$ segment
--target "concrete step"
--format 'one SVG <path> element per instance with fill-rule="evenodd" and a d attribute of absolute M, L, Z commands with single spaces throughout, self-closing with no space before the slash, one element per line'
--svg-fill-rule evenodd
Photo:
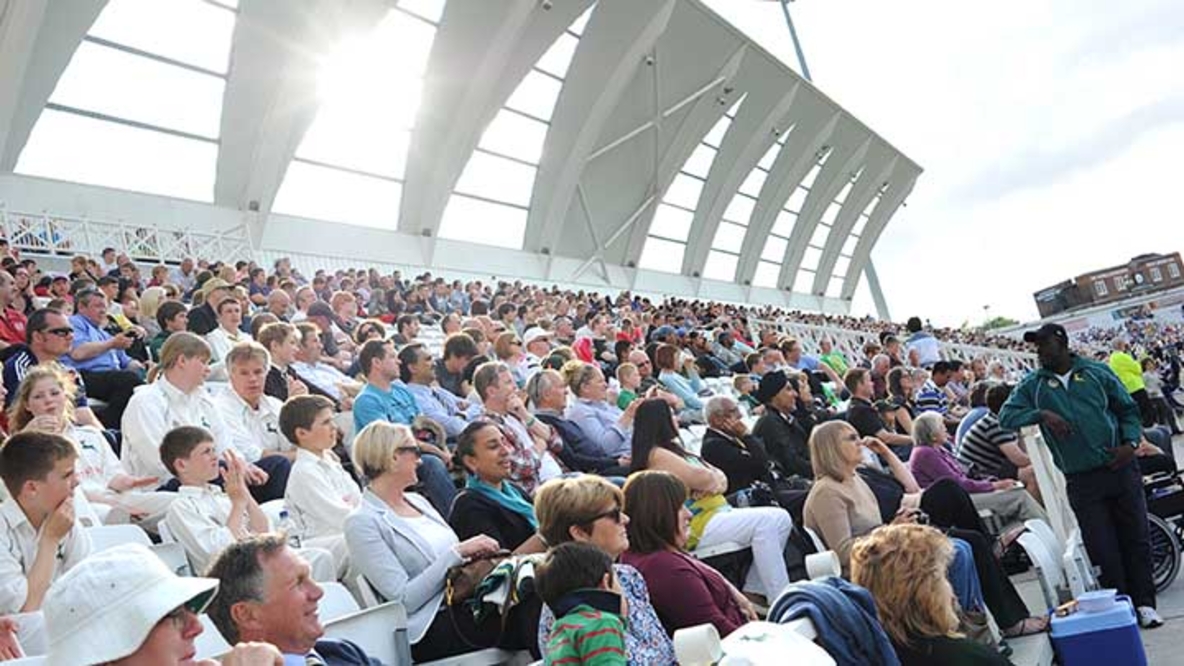
<path fill-rule="evenodd" d="M 1051 666 L 1054 656 L 1054 652 L 1048 633 L 1006 640 L 1012 648 L 1013 653 L 1009 660 L 1016 666 Z M 1032 572 L 1015 575 L 1011 579 L 1019 594 L 1032 614 L 1039 614 L 1047 610 L 1039 582 Z"/>

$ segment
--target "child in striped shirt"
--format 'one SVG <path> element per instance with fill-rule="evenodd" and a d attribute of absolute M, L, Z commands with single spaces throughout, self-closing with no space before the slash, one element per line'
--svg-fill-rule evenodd
<path fill-rule="evenodd" d="M 596 666 L 625 666 L 626 660 L 623 617 L 627 617 L 627 603 L 614 576 L 611 556 L 598 548 L 586 543 L 568 542 L 551 549 L 535 571 L 535 587 L 543 602 L 548 605 L 556 617 L 544 654 L 546 666 L 563 666 L 577 664 Z"/>

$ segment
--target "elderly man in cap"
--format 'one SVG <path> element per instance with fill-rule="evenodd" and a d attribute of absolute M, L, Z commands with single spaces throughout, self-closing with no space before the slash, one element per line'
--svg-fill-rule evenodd
<path fill-rule="evenodd" d="M 1145 492 L 1136 458 L 1143 442 L 1139 408 L 1113 371 L 1105 365 L 1071 353 L 1065 328 L 1055 324 L 1047 324 L 1024 335 L 1024 341 L 1036 346 L 1040 367 L 1021 380 L 998 414 L 1001 427 L 1014 430 L 1037 424 L 1066 480 L 1066 491 L 1090 559 L 1101 568 L 1100 583 L 1132 597 L 1141 627 L 1158 627 L 1164 622 L 1157 612 Z"/>
<path fill-rule="evenodd" d="M 109 549 L 88 558 L 64 576 L 50 589 L 44 607 L 48 644 L 47 666 L 88 666 L 100 664 L 159 666 L 216 666 L 219 662 L 207 659 L 194 661 L 196 650 L 194 639 L 204 631 L 198 615 L 205 610 L 217 593 L 219 582 L 213 578 L 178 577 L 151 551 L 139 544 L 126 544 Z M 283 657 L 276 647 L 261 643 L 239 644 L 221 659 L 222 666 L 283 666 Z"/>
<path fill-rule="evenodd" d="M 765 408 L 765 413 L 754 425 L 753 434 L 762 440 L 771 458 L 785 476 L 797 475 L 805 479 L 813 479 L 813 473 L 808 444 L 809 431 L 793 416 L 797 406 L 800 376 L 788 376 L 783 370 L 765 373 L 754 396 Z"/>
<path fill-rule="evenodd" d="M 526 355 L 526 375 L 528 379 L 540 370 L 544 361 L 551 353 L 553 335 L 539 326 L 535 326 L 525 331 L 523 338 Z"/>

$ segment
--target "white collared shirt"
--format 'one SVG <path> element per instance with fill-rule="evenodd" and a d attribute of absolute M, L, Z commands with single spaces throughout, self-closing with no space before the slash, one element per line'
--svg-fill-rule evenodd
<path fill-rule="evenodd" d="M 282 407 L 282 402 L 272 396 L 261 395 L 258 409 L 253 408 L 230 387 L 226 386 L 215 392 L 214 402 L 227 433 L 227 445 L 234 448 L 248 462 L 257 462 L 263 455 L 265 451 L 287 451 L 294 448 L 279 429 L 279 413 Z"/>
<path fill-rule="evenodd" d="M 325 536 L 339 536 L 343 534 L 345 518 L 361 502 L 361 490 L 350 475 L 346 472 L 332 452 L 326 451 L 321 457 L 307 450 L 298 448 L 288 481 L 285 494 L 285 503 L 293 519 L 301 527 L 305 540 Z"/>
<path fill-rule="evenodd" d="M 165 435 L 178 426 L 200 426 L 212 432 L 219 453 L 225 451 L 230 440 L 225 426 L 210 394 L 205 387 L 200 387 L 189 393 L 183 392 L 162 376 L 155 382 L 136 389 L 124 413 L 121 424 L 123 438 L 121 460 L 129 473 L 139 476 L 156 476 L 163 481 L 173 477 L 160 461 L 159 447 Z"/>
<path fill-rule="evenodd" d="M 108 492 L 111 479 L 118 475 L 126 473 L 114 451 L 100 431 L 92 426 L 82 426 L 71 424 L 63 435 L 74 443 L 79 454 L 75 468 L 80 487 L 86 492 L 97 493 Z"/>
<path fill-rule="evenodd" d="M 11 614 L 19 612 L 27 599 L 28 589 L 26 576 L 36 557 L 41 530 L 35 530 L 15 499 L 10 498 L 0 503 L 0 519 L 5 524 L 0 532 L 0 614 Z M 51 581 L 55 580 L 87 556 L 91 549 L 90 539 L 77 520 L 58 547 Z"/>
<path fill-rule="evenodd" d="M 181 486 L 177 492 L 178 496 L 171 504 L 165 518 L 165 522 L 174 539 L 182 545 L 195 571 L 204 571 L 217 553 L 237 540 L 228 525 L 232 504 L 230 499 L 223 490 L 212 484 L 201 486 Z"/>
<path fill-rule="evenodd" d="M 232 348 L 238 343 L 253 340 L 249 333 L 238 331 L 230 332 L 220 326 L 204 336 L 211 349 L 210 370 L 209 380 L 214 381 L 226 381 L 228 373 L 225 361 L 226 357 Z"/>
<path fill-rule="evenodd" d="M 310 364 L 298 361 L 291 364 L 291 367 L 301 379 L 311 383 L 338 401 L 342 400 L 342 391 L 338 384 L 347 383 L 353 383 L 353 381 L 338 369 L 328 364 L 321 362 Z"/>

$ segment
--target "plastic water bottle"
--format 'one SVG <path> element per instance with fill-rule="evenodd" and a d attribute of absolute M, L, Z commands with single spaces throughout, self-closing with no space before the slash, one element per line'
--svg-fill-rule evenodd
<path fill-rule="evenodd" d="M 299 530 L 295 522 L 291 517 L 287 509 L 280 510 L 278 530 L 286 534 L 289 546 L 293 548 L 301 548 L 301 539 Z"/>

